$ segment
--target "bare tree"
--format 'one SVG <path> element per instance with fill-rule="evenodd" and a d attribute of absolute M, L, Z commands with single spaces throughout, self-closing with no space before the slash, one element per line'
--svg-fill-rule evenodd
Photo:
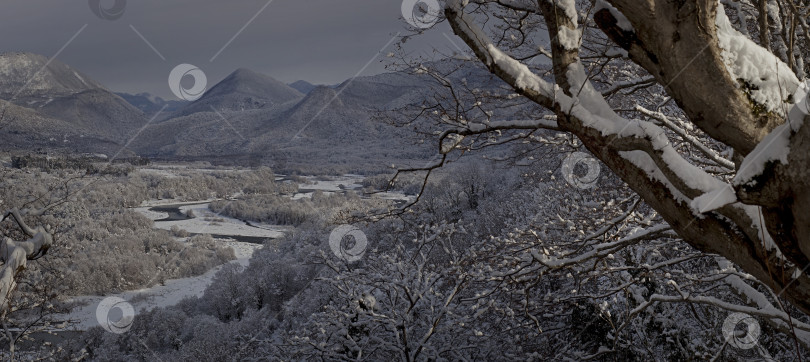
<path fill-rule="evenodd" d="M 447 0 L 442 14 L 484 67 L 511 87 L 512 91 L 555 115 L 539 114 L 530 120 L 493 122 L 481 124 L 451 118 L 457 126 L 441 134 L 443 144 L 461 137 L 511 129 L 551 129 L 570 133 L 655 209 L 680 237 L 701 252 L 718 254 L 732 261 L 804 312 L 810 314 L 810 277 L 804 268 L 810 265 L 810 226 L 807 143 L 810 131 L 802 125 L 808 116 L 804 100 L 808 87 L 802 83 L 808 52 L 806 5 L 792 0 L 772 1 L 765 15 L 755 1 L 730 2 L 729 15 L 719 0 L 656 1 L 489 0 Z M 652 105 L 626 96 L 642 88 L 666 92 L 665 100 Z M 541 74 L 527 60 L 546 55 L 552 63 L 551 74 Z M 535 43 L 541 31 L 550 41 L 550 51 Z M 635 68 L 623 72 L 617 61 Z M 617 75 L 605 76 L 612 63 Z"/>
<path fill-rule="evenodd" d="M 35 228 L 29 227 L 23 218 L 23 213 L 16 209 L 5 212 L 3 221 L 11 217 L 29 239 L 17 241 L 5 236 L 0 246 L 0 259 L 3 263 L 0 273 L 0 319 L 4 331 L 9 341 L 9 348 L 10 358 L 14 360 L 15 345 L 18 338 L 14 337 L 6 322 L 7 314 L 13 310 L 12 301 L 12 295 L 17 286 L 17 277 L 26 268 L 28 261 L 36 260 L 45 255 L 53 243 L 53 236 L 49 226 L 39 226 Z"/>

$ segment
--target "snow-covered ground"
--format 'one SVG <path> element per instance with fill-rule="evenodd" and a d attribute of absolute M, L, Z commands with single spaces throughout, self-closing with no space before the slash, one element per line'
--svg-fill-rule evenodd
<path fill-rule="evenodd" d="M 358 190 L 362 188 L 362 183 L 365 177 L 361 175 L 349 174 L 337 177 L 332 177 L 334 180 L 324 181 L 318 181 L 317 177 L 307 176 L 308 183 L 299 184 L 299 189 L 308 191 L 306 192 L 299 192 L 291 197 L 295 200 L 306 198 L 311 198 L 313 190 L 320 190 L 326 193 L 333 192 L 339 192 L 345 190 Z M 406 195 L 401 192 L 380 192 L 373 195 L 384 199 L 398 201 L 412 201 L 414 197 Z"/>
<path fill-rule="evenodd" d="M 139 168 L 138 171 L 145 174 L 155 175 L 167 178 L 174 178 L 178 177 L 177 175 L 169 170 L 165 169 L 157 168 Z"/>
<path fill-rule="evenodd" d="M 167 280 L 165 284 L 149 288 L 105 296 L 86 296 L 73 298 L 72 300 L 83 305 L 73 309 L 70 314 L 63 317 L 78 322 L 71 327 L 80 330 L 85 330 L 92 327 L 99 326 L 96 315 L 96 311 L 101 301 L 108 297 L 119 297 L 129 302 L 134 308 L 137 319 L 137 314 L 159 307 L 166 307 L 175 305 L 185 298 L 202 295 L 207 286 L 211 284 L 213 277 L 223 266 L 219 266 L 210 270 L 206 273 L 196 277 Z M 227 241 L 221 241 L 234 249 L 237 259 L 231 262 L 247 266 L 252 255 L 261 245 Z"/>
<path fill-rule="evenodd" d="M 212 234 L 228 236 L 238 236 L 255 237 L 278 238 L 284 235 L 283 232 L 289 229 L 287 227 L 254 223 L 249 226 L 243 221 L 221 215 L 218 216 L 213 212 L 208 209 L 209 203 L 186 205 L 180 207 L 180 211 L 185 214 L 189 209 L 194 213 L 195 217 L 187 220 L 165 221 L 155 221 L 155 227 L 161 229 L 170 230 L 173 225 L 192 233 L 199 234 Z M 157 212 L 142 208 L 135 209 L 154 220 L 158 220 L 167 217 L 168 214 L 161 212 Z"/>
<path fill-rule="evenodd" d="M 155 227 L 159 229 L 168 230 L 175 226 L 195 234 L 211 234 L 227 236 L 236 236 L 278 238 L 289 228 L 281 226 L 253 223 L 249 226 L 243 221 L 222 215 L 218 215 L 208 209 L 210 202 L 162 203 L 156 202 L 146 206 L 133 209 L 154 221 L 169 218 L 169 213 L 151 210 L 155 206 L 179 206 L 180 212 L 187 213 L 190 209 L 196 217 L 186 220 L 164 221 L 155 221 Z"/>
<path fill-rule="evenodd" d="M 406 201 L 411 202 L 416 196 L 409 196 L 401 192 L 381 192 L 379 193 L 375 193 L 374 195 L 383 199 L 389 200 L 400 201 Z"/>
<path fill-rule="evenodd" d="M 212 199 L 196 201 L 180 201 L 173 199 L 147 200 L 141 203 L 141 207 L 136 209 L 136 210 L 140 211 L 140 209 L 147 209 L 151 207 L 161 206 L 176 205 L 189 205 L 194 204 L 209 203 L 220 199 Z"/>
<path fill-rule="evenodd" d="M 206 173 L 229 172 L 245 172 L 252 171 L 249 169 L 215 169 L 190 167 L 186 165 L 173 165 L 169 164 L 161 165 L 151 165 L 148 167 L 137 168 L 140 173 L 157 175 L 162 177 L 171 178 L 179 177 L 180 173 L 187 173 L 191 172 Z"/>
<path fill-rule="evenodd" d="M 174 200 L 151 200 L 134 209 L 152 220 L 159 220 L 169 218 L 169 212 L 149 210 L 154 207 L 178 207 L 181 213 L 193 212 L 194 217 L 186 220 L 155 221 L 155 228 L 170 230 L 173 225 L 194 234 L 212 234 L 220 236 L 280 238 L 290 228 L 273 225 L 253 224 L 249 225 L 238 219 L 217 215 L 208 209 L 211 200 L 188 202 L 178 202 Z M 223 266 L 219 266 L 197 277 L 167 280 L 165 284 L 135 291 L 130 291 L 108 296 L 82 296 L 71 299 L 79 304 L 66 318 L 78 322 L 71 327 L 82 331 L 98 325 L 96 311 L 101 301 L 108 297 L 119 297 L 129 302 L 134 308 L 136 314 L 156 308 L 175 305 L 184 298 L 202 295 L 214 276 Z M 309 183 L 299 185 L 303 190 L 321 190 L 325 192 L 337 192 L 347 189 L 361 189 L 363 177 L 358 175 L 347 175 L 330 181 L 319 181 L 312 177 L 308 177 Z M 261 245 L 230 240 L 216 239 L 233 248 L 237 259 L 231 262 L 246 266 L 253 254 Z M 381 198 L 396 200 L 409 200 L 410 197 L 400 193 L 393 192 L 377 194 Z M 171 178 L 172 168 L 141 169 Z M 311 197 L 311 192 L 295 194 L 294 199 Z"/>
<path fill-rule="evenodd" d="M 165 212 L 161 212 L 150 210 L 150 207 L 141 207 L 139 208 L 135 208 L 134 210 L 142 214 L 153 221 L 162 219 L 170 217 L 169 216 L 169 214 Z"/>
<path fill-rule="evenodd" d="M 101 301 L 109 297 L 117 297 L 126 300 L 134 307 L 136 314 L 156 308 L 175 305 L 186 297 L 201 296 L 222 266 L 218 266 L 201 275 L 195 277 L 167 280 L 165 284 L 139 290 L 104 296 L 87 296 L 75 297 L 69 301 L 80 304 L 71 313 L 62 317 L 77 322 L 70 327 L 82 331 L 98 325 L 96 311 Z M 154 206 L 179 206 L 180 212 L 185 213 L 191 209 L 196 217 L 187 220 L 171 221 L 155 221 L 155 227 L 168 230 L 175 225 L 191 233 L 274 238 L 282 237 L 284 228 L 268 225 L 249 226 L 237 219 L 216 215 L 208 209 L 209 202 L 202 203 L 198 202 L 178 203 L 152 202 L 147 206 L 134 209 L 153 220 L 158 220 L 169 217 L 169 213 L 150 210 Z M 237 259 L 231 262 L 247 266 L 253 253 L 263 245 L 228 240 L 216 239 L 221 243 L 231 247 L 234 251 Z"/>
<path fill-rule="evenodd" d="M 305 177 L 309 182 L 305 184 L 300 184 L 299 189 L 330 191 L 340 191 L 342 190 L 340 186 L 342 185 L 344 189 L 356 189 L 362 187 L 362 182 L 365 176 L 349 174 L 337 177 L 330 177 L 334 180 L 325 181 L 316 179 L 318 178 L 309 176 Z"/>

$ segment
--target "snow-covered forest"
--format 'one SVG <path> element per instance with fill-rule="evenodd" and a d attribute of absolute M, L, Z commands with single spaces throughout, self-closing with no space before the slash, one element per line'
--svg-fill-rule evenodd
<path fill-rule="evenodd" d="M 149 86 L 130 63 L 119 84 L 86 58 L 62 56 L 88 66 L 79 71 L 58 57 L 76 38 L 84 52 L 95 43 L 131 52 L 122 39 L 81 43 L 83 32 L 125 31 L 145 55 L 176 63 L 172 49 L 186 53 L 189 42 L 145 26 L 158 20 L 144 14 L 152 5 L 89 0 L 91 19 L 51 58 L 19 49 L 0 50 L 0 359 L 18 361 L 197 361 L 288 360 L 451 361 L 576 360 L 621 361 L 742 360 L 801 361 L 810 356 L 810 132 L 803 124 L 810 119 L 810 1 L 798 0 L 403 0 L 388 19 L 398 29 L 375 55 L 337 83 L 284 82 L 242 66 L 277 60 L 246 42 L 273 22 L 261 18 L 266 7 L 281 12 L 308 6 L 315 18 L 303 25 L 343 39 L 345 49 L 333 50 L 333 67 L 276 64 L 282 80 L 341 68 L 341 57 L 385 26 L 328 10 L 330 5 L 265 4 L 231 25 L 228 12 L 207 0 L 198 15 L 240 29 L 201 67 L 183 63 L 166 68 L 172 101 L 147 93 L 114 92 L 91 77 L 98 75 L 122 90 Z M 321 45 L 276 44 L 275 29 L 260 39 L 265 46 L 304 53 Z M 343 22 L 357 28 L 341 33 L 325 27 Z"/>

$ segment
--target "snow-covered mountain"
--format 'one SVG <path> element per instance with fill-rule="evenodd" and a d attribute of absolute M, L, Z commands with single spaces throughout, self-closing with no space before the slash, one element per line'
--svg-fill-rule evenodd
<path fill-rule="evenodd" d="M 161 110 L 168 113 L 175 112 L 179 110 L 185 106 L 188 103 L 184 101 L 168 100 L 164 100 L 163 98 L 144 92 L 136 94 L 122 93 L 116 93 L 116 94 L 143 112 L 148 116 L 154 115 Z"/>
<path fill-rule="evenodd" d="M 61 134 L 74 134 L 78 133 L 113 142 L 124 142 L 137 129 L 143 126 L 146 122 L 143 112 L 86 75 L 57 60 L 51 60 L 41 55 L 26 53 L 0 53 L 0 98 L 14 104 L 34 111 L 35 113 L 13 110 L 19 117 L 37 119 L 57 119 L 61 121 L 53 123 L 49 131 Z"/>
<path fill-rule="evenodd" d="M 36 110 L 20 106 L 0 99 L 0 143 L 0 151 L 54 151 L 114 154 L 121 150 L 121 146 L 91 129 L 40 113 Z M 118 156 L 130 156 L 131 152 L 123 152 Z"/>
<path fill-rule="evenodd" d="M 199 99 L 188 105 L 178 112 L 177 116 L 184 116 L 199 112 L 211 112 L 213 108 L 220 112 L 227 111 L 242 111 L 265 108 L 281 105 L 302 98 L 303 94 L 287 85 L 267 75 L 243 68 L 239 68 L 211 88 Z"/>
<path fill-rule="evenodd" d="M 307 94 L 315 88 L 318 86 L 303 80 L 298 80 L 298 81 L 288 84 L 291 88 L 293 88 L 297 90 L 303 94 Z"/>
<path fill-rule="evenodd" d="M 0 54 L 0 95 L 3 99 L 20 98 L 27 98 L 41 96 L 53 97 L 70 95 L 94 89 L 103 89 L 104 87 L 87 76 L 57 60 L 48 61 L 47 57 L 37 54 L 21 52 Z"/>
<path fill-rule="evenodd" d="M 382 110 L 394 107 L 424 90 L 424 81 L 402 74 L 386 74 L 350 79 L 335 87 L 315 86 L 304 96 L 288 86 L 281 87 L 272 78 L 242 68 L 218 84 L 199 100 L 179 111 L 175 117 L 150 125 L 132 145 L 139 154 L 155 157 L 211 158 L 216 157 L 246 157 L 255 160 L 275 160 L 282 158 L 294 161 L 337 163 L 361 163 L 393 157 L 418 158 L 428 152 L 423 147 L 414 147 L 409 130 L 399 129 L 374 119 Z M 268 101 L 252 104 L 246 100 L 255 101 L 260 99 Z"/>
<path fill-rule="evenodd" d="M 46 57 L 25 53 L 0 55 L 0 98 L 10 101 L 1 133 L 17 136 L 15 142 L 8 142 L 5 148 L 42 149 L 113 153 L 127 145 L 127 151 L 150 157 L 207 159 L 238 158 L 261 162 L 283 158 L 297 162 L 312 160 L 350 164 L 391 157 L 414 158 L 427 152 L 414 146 L 409 130 L 400 129 L 374 119 L 382 110 L 394 108 L 417 98 L 426 85 L 425 80 L 403 74 L 393 73 L 350 79 L 336 86 L 317 86 L 301 81 L 293 84 L 303 92 L 263 74 L 246 69 L 238 69 L 208 90 L 205 95 L 195 102 L 167 101 L 149 94 L 115 94 L 89 77 L 56 60 L 49 63 Z M 163 114 L 147 126 L 147 119 L 165 106 Z"/>

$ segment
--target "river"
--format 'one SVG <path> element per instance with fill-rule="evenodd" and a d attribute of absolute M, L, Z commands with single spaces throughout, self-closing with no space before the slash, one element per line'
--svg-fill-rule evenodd
<path fill-rule="evenodd" d="M 218 215 L 207 208 L 213 200 L 186 202 L 174 202 L 170 200 L 155 200 L 134 209 L 154 221 L 155 228 L 170 230 L 174 226 L 187 231 L 190 235 L 209 234 L 218 241 L 234 248 L 236 259 L 231 262 L 247 266 L 253 253 L 267 241 L 279 238 L 294 229 L 290 226 L 268 225 Z M 216 274 L 223 266 L 218 266 L 199 276 L 172 280 L 167 280 L 165 284 L 143 289 L 104 296 L 84 296 L 71 299 L 80 304 L 65 318 L 78 322 L 70 329 L 83 330 L 92 327 L 98 326 L 95 313 L 100 301 L 109 296 L 118 297 L 130 302 L 137 314 L 153 308 L 171 306 L 188 297 L 201 296 Z M 300 185 L 299 193 L 292 196 L 293 200 L 312 196 L 312 193 L 319 190 L 323 192 L 341 192 L 345 190 L 360 190 L 363 177 L 358 175 L 345 175 L 347 176 L 326 181 L 307 176 L 308 182 Z M 382 193 L 377 196 L 400 203 L 405 203 L 413 198 L 400 193 Z"/>

